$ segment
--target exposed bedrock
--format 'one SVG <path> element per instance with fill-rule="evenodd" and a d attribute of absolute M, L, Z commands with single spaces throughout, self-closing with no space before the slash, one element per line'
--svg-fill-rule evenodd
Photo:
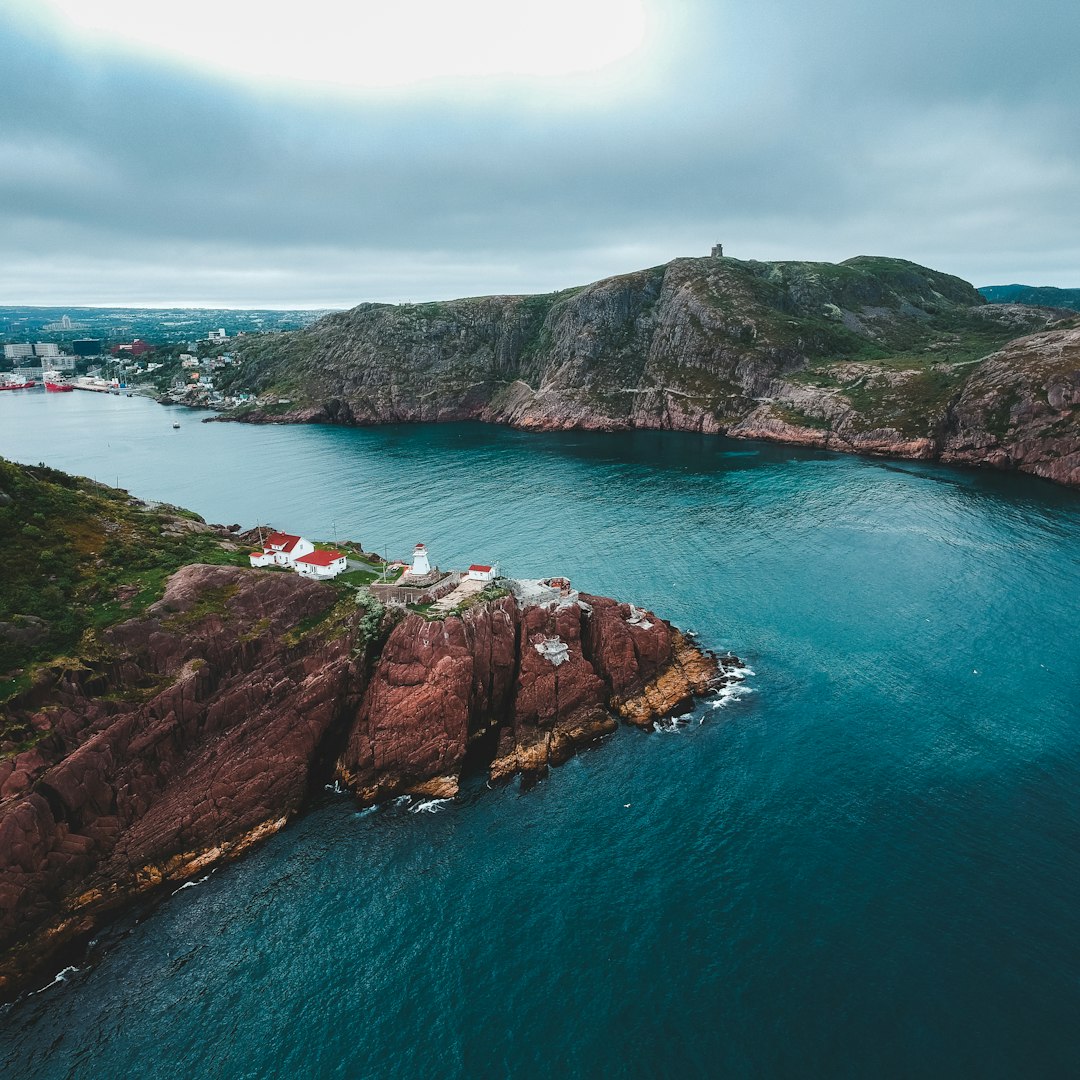
<path fill-rule="evenodd" d="M 339 763 L 338 777 L 368 803 L 399 793 L 453 795 L 471 749 L 485 747 L 476 761 L 495 780 L 561 763 L 578 748 L 616 729 L 616 715 L 643 727 L 687 704 L 694 694 L 704 693 L 718 674 L 717 660 L 693 647 L 665 622 L 609 599 L 574 594 L 574 599 L 521 607 L 509 596 L 436 623 L 414 614 L 396 626 L 383 648 Z"/>
<path fill-rule="evenodd" d="M 455 793 L 463 771 L 487 772 L 494 780 L 544 769 L 615 729 L 618 717 L 645 727 L 725 678 L 716 659 L 696 649 L 661 619 L 612 600 L 573 593 L 547 603 L 522 604 L 512 596 L 481 603 L 438 622 L 417 614 L 379 619 L 347 592 L 291 574 L 194 564 L 173 574 L 162 600 L 138 617 L 85 642 L 84 659 L 54 664 L 40 671 L 34 686 L 6 706 L 9 716 L 40 736 L 28 748 L 0 763 L 0 994 L 13 994 L 132 898 L 214 866 L 281 828 L 321 786 L 336 777 L 368 804 L 403 792 L 444 796 Z"/>
<path fill-rule="evenodd" d="M 336 592 L 295 575 L 257 573 L 237 568 L 195 565 L 175 573 L 162 600 L 141 617 L 104 633 L 99 659 L 50 670 L 27 696 L 33 727 L 48 734 L 32 748 L 0 765 L 0 990 L 16 987 L 68 941 L 92 929 L 104 914 L 163 881 L 181 879 L 243 849 L 277 829 L 303 804 L 328 735 L 355 706 L 361 681 L 347 632 L 335 639 L 289 643 L 289 631 L 333 608 Z"/>
<path fill-rule="evenodd" d="M 244 363 L 231 378 L 263 402 L 236 417 L 253 422 L 389 423 L 473 419 L 537 430 L 667 429 L 773 440 L 843 451 L 976 464 L 1026 471 L 1064 483 L 1079 484 L 1077 386 L 1080 381 L 1080 336 L 1074 311 L 984 302 L 974 288 L 959 279 L 901 260 L 859 257 L 840 264 L 742 261 L 729 258 L 685 259 L 548 296 L 496 296 L 418 305 L 367 304 L 325 317 L 306 330 L 251 339 L 237 347 Z"/>

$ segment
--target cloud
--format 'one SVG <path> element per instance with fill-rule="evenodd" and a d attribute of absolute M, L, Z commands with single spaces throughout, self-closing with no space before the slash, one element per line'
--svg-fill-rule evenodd
<path fill-rule="evenodd" d="M 1080 38 L 1080 12 L 1041 0 L 1025 5 L 823 1 L 812 6 L 774 0 L 737 8 L 689 0 L 662 8 L 649 4 L 645 45 L 599 71 L 558 76 L 445 77 L 402 88 L 331 89 L 254 81 L 58 31 L 55 25 L 9 15 L 0 28 L 6 62 L 0 75 L 0 303 L 201 302 L 255 306 L 339 306 L 367 299 L 414 299 L 553 289 L 708 249 L 717 238 L 740 257 L 839 259 L 862 253 L 895 254 L 987 283 L 1008 280 L 1080 286 L 1080 230 L 1072 210 L 1080 172 L 1080 131 L 1070 115 L 1080 84 L 1071 49 Z"/>

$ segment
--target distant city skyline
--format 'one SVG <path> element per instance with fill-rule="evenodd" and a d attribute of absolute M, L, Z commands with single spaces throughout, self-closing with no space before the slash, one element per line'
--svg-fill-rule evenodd
<path fill-rule="evenodd" d="M 255 34 L 248 5 L 235 0 L 190 0 L 182 9 L 113 0 L 11 0 L 0 14 L 0 166 L 0 305 L 302 309 L 556 290 L 685 256 L 706 255 L 718 241 L 732 258 L 838 260 L 866 253 L 908 258 L 983 285 L 1018 283 L 1080 288 L 1080 228 L 1073 208 L 1079 184 L 1080 8 L 1039 0 L 1020 6 L 994 0 L 979 4 L 763 0 L 751 7 L 696 0 L 460 1 L 453 6 L 422 0 L 399 10 L 361 0 L 312 0 L 300 10 L 275 1 L 261 6 Z"/>

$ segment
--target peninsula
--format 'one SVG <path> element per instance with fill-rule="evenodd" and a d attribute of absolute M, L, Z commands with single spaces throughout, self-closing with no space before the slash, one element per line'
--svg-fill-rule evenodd
<path fill-rule="evenodd" d="M 0 994 L 9 997 L 35 982 L 114 913 L 139 898 L 238 855 L 281 827 L 329 783 L 348 789 L 363 806 L 397 796 L 454 796 L 464 775 L 486 776 L 493 782 L 543 771 L 626 723 L 645 727 L 742 678 L 737 659 L 711 655 L 653 613 L 577 590 L 564 578 L 525 582 L 498 577 L 490 564 L 441 572 L 419 544 L 411 564 L 391 566 L 352 543 L 331 550 L 298 536 L 208 525 L 188 511 L 136 501 L 126 493 L 43 467 L 25 467 L 0 460 L 0 531 L 9 559 L 0 600 Z"/>
<path fill-rule="evenodd" d="M 684 430 L 781 441 L 836 450 L 1016 469 L 1065 484 L 1080 485 L 1080 317 L 1071 309 L 989 302 L 965 280 L 902 260 L 862 256 L 841 263 L 761 262 L 725 257 L 718 245 L 712 256 L 682 260 L 548 295 L 483 297 L 425 304 L 367 304 L 326 316 L 304 330 L 247 338 L 235 347 L 237 365 L 218 380 L 224 391 L 256 398 L 227 416 L 252 422 L 366 424 L 474 419 L 539 430 L 644 428 Z"/>

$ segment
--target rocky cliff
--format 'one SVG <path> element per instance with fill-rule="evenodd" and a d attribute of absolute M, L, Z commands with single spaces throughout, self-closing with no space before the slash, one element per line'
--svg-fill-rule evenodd
<path fill-rule="evenodd" d="M 346 784 L 364 805 L 400 794 L 451 796 L 469 771 L 496 780 L 543 770 L 615 728 L 618 718 L 643 726 L 688 704 L 693 696 L 737 678 L 733 664 L 703 653 L 662 620 L 612 600 L 544 589 L 482 601 L 442 619 L 385 610 L 365 591 L 277 571 L 197 564 L 182 567 L 168 579 L 163 596 L 134 617 L 83 635 L 78 655 L 39 663 L 0 708 L 5 739 L 0 761 L 0 994 L 14 994 L 131 900 L 235 856 L 278 829 L 329 781 Z"/>
<path fill-rule="evenodd" d="M 957 278 L 900 260 L 860 257 L 840 264 L 747 262 L 728 258 L 686 259 L 547 296 L 491 297 L 415 305 L 365 305 L 324 318 L 307 330 L 256 338 L 238 348 L 242 363 L 231 385 L 260 394 L 260 404 L 237 415 L 256 422 L 378 423 L 475 419 L 543 430 L 653 428 L 700 431 L 795 442 L 841 450 L 956 460 L 1020 469 L 1066 483 L 1080 483 L 1080 460 L 1069 446 L 1078 424 L 1074 398 L 1080 376 L 1070 335 L 1075 312 L 986 302 L 973 287 Z M 994 355 L 1008 370 L 986 383 L 985 416 L 1010 418 L 970 430 L 955 409 Z M 1011 415 L 1013 392 L 1022 383 L 1032 407 Z M 1052 372 L 1038 358 L 1057 341 L 1061 363 Z M 1024 418 L 1038 413 L 1037 431 Z M 970 453 L 953 452 L 958 438 Z"/>

